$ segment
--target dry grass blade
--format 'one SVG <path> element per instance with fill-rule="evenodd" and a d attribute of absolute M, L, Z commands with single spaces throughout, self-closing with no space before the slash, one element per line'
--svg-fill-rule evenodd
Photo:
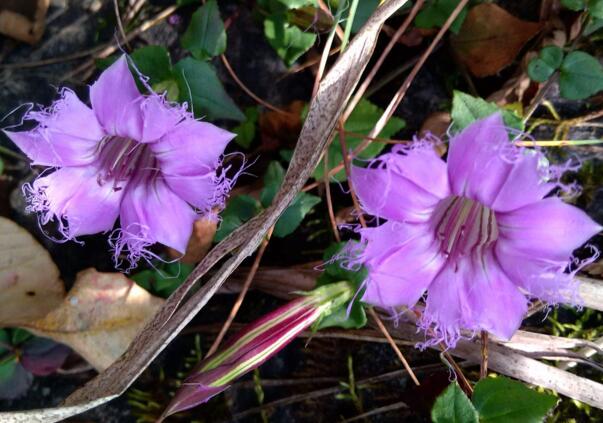
<path fill-rule="evenodd" d="M 108 369 L 69 396 L 63 405 L 56 408 L 24 412 L 0 413 L 0 419 L 4 422 L 50 422 L 64 419 L 100 405 L 122 394 L 153 360 L 203 307 L 244 259 L 255 251 L 269 229 L 301 189 L 318 163 L 322 151 L 371 56 L 382 25 L 406 0 L 391 0 L 378 8 L 323 80 L 316 96 L 312 102 L 284 181 L 271 206 L 234 232 L 211 251 L 192 273 L 182 286 L 171 296 L 153 319 L 135 339 L 126 353 Z M 186 294 L 219 260 L 237 248 L 236 253 L 226 261 L 210 280 L 185 302 L 181 304 Z"/>

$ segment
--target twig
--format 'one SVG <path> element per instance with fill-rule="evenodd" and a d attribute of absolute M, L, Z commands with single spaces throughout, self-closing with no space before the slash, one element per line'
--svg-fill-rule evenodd
<path fill-rule="evenodd" d="M 268 109 L 281 114 L 290 115 L 294 115 L 289 112 L 272 105 L 259 97 L 248 88 L 238 77 L 231 66 L 228 60 L 223 53 L 220 57 L 225 67 L 230 75 L 240 88 L 250 97 L 255 101 Z"/>
<path fill-rule="evenodd" d="M 387 406 L 380 407 L 364 413 L 358 415 L 352 418 L 341 421 L 341 423 L 349 423 L 365 419 L 376 415 L 385 413 L 408 407 L 409 406 L 405 403 L 401 401 Z"/>
<path fill-rule="evenodd" d="M 442 351 L 442 355 L 446 360 L 452 368 L 457 377 L 460 381 L 460 385 L 462 390 L 470 397 L 472 396 L 473 392 L 473 388 L 470 383 L 467 379 L 463 372 L 461 368 L 447 350 L 446 346 L 441 343 L 439 345 Z"/>
<path fill-rule="evenodd" d="M 377 314 L 372 307 L 368 307 L 369 313 L 374 320 L 381 331 L 393 349 L 414 383 L 418 386 L 420 385 L 419 381 L 409 364 L 400 350 L 394 340 L 389 333 L 387 329 Z"/>
<path fill-rule="evenodd" d="M 330 144 L 325 149 L 323 158 L 324 174 L 325 196 L 326 196 L 328 213 L 331 226 L 334 237 L 337 243 L 341 243 L 341 239 L 338 228 L 334 212 L 331 194 L 330 184 L 329 177 L 329 150 Z"/>
<path fill-rule="evenodd" d="M 409 14 L 398 29 L 391 38 L 389 42 L 384 49 L 369 73 L 359 86 L 350 102 L 349 102 L 343 115 L 343 122 L 348 121 L 347 120 L 362 97 L 363 96 L 387 57 L 400 38 L 411 24 L 424 2 L 424 0 L 417 0 Z"/>
<path fill-rule="evenodd" d="M 113 0 L 115 16 L 116 16 L 116 20 L 119 31 L 122 38 L 122 42 L 126 45 L 129 50 L 131 50 L 131 46 L 129 44 L 123 27 L 119 9 L 118 0 Z"/>
<path fill-rule="evenodd" d="M 354 207 L 358 215 L 358 219 L 363 227 L 367 227 L 366 222 L 356 194 L 351 181 L 351 169 L 348 155 L 344 129 L 343 128 L 343 124 L 340 120 L 339 129 L 339 142 L 340 142 L 343 159 L 344 167 L 347 177 L 349 183 L 348 184 L 350 192 Z"/>
<path fill-rule="evenodd" d="M 488 373 L 488 332 L 482 329 L 481 334 L 481 352 L 480 375 L 480 380 L 486 378 Z"/>
<path fill-rule="evenodd" d="M 206 354 L 206 357 L 210 356 L 215 353 L 235 318 L 242 304 L 259 266 L 261 260 L 267 248 L 274 227 L 270 228 L 260 246 L 250 270 L 236 301 L 232 308 L 228 317 L 210 348 Z"/>
<path fill-rule="evenodd" d="M 320 60 L 318 69 L 316 74 L 312 92 L 312 98 L 315 97 L 319 87 L 320 82 L 324 73 L 329 55 L 336 31 L 337 28 L 339 28 L 337 21 L 340 17 L 343 9 L 344 2 L 340 2 L 337 10 L 337 14 L 335 20 L 334 26 L 329 35 L 326 42 L 321 55 L 321 60 Z"/>

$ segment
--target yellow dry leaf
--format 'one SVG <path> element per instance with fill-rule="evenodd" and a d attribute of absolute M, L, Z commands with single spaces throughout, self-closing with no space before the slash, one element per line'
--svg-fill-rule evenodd
<path fill-rule="evenodd" d="M 61 305 L 43 318 L 30 323 L 27 328 L 37 334 L 68 345 L 84 358 L 99 371 L 104 370 L 118 358 L 127 348 L 133 339 L 146 323 L 161 306 L 164 300 L 152 295 L 120 273 L 100 273 L 93 269 L 88 269 L 78 274 L 76 282 Z"/>
<path fill-rule="evenodd" d="M 0 327 L 17 326 L 42 317 L 60 304 L 65 295 L 63 282 L 59 278 L 59 271 L 49 254 L 33 237 L 30 233 L 9 219 L 0 217 Z"/>

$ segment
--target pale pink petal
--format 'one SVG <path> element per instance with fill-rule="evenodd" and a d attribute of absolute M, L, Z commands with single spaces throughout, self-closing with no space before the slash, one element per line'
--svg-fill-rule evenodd
<path fill-rule="evenodd" d="M 576 304 L 580 302 L 578 294 L 578 287 L 573 275 L 565 272 L 570 263 L 568 259 L 559 261 L 543 259 L 517 250 L 504 239 L 499 239 L 496 244 L 495 251 L 497 261 L 511 281 L 523 289 L 525 293 L 531 297 L 539 299 L 549 304 L 556 304 L 561 303 Z"/>
<path fill-rule="evenodd" d="M 99 78 L 90 88 L 90 96 L 92 107 L 100 123 L 108 134 L 138 140 L 142 140 L 143 126 L 143 116 L 141 108 L 144 98 L 139 92 L 128 66 L 127 57 L 124 53 L 120 58 L 101 74 Z"/>
<path fill-rule="evenodd" d="M 32 120 L 39 123 L 33 130 L 17 132 L 3 131 L 30 159 L 35 165 L 52 166 L 61 166 L 84 165 L 90 163 L 95 160 L 97 147 L 105 134 L 97 120 L 94 112 L 78 99 L 72 91 L 66 89 L 61 92 L 63 96 L 49 108 L 41 111 L 32 111 L 25 116 L 25 120 Z"/>
<path fill-rule="evenodd" d="M 173 176 L 165 175 L 164 179 L 171 190 L 184 200 L 198 209 L 204 212 L 209 212 L 215 205 L 221 205 L 224 199 L 222 188 L 222 181 L 216 176 L 215 172 L 208 172 L 190 176 Z"/>
<path fill-rule="evenodd" d="M 120 204 L 124 191 L 115 190 L 112 183 L 99 184 L 96 177 L 98 170 L 93 166 L 80 166 L 78 167 L 65 167 L 34 181 L 33 186 L 28 194 L 31 210 L 41 213 L 41 220 L 43 224 L 53 221 L 57 222 L 61 231 L 65 237 L 71 239 L 77 236 L 107 231 L 112 229 L 119 214 Z M 63 228 L 62 219 L 66 220 L 68 226 Z"/>
<path fill-rule="evenodd" d="M 142 135 L 139 141 L 145 143 L 156 141 L 173 130 L 179 122 L 186 118 L 191 119 L 190 114 L 186 112 L 186 108 L 182 107 L 176 107 L 170 104 L 161 96 L 154 94 L 145 98 L 140 107 L 143 115 L 143 122 Z"/>
<path fill-rule="evenodd" d="M 503 339 L 509 339 L 519 327 L 527 309 L 527 299 L 507 277 L 494 258 L 492 251 L 480 256 L 472 256 L 461 259 L 457 262 L 447 264 L 429 287 L 425 310 L 421 321 L 424 327 L 432 327 L 436 334 L 434 342 L 442 341 L 452 348 L 462 334 L 462 330 L 474 332 L 485 330 Z"/>
<path fill-rule="evenodd" d="M 122 247 L 127 246 L 131 254 L 138 257 L 141 253 L 141 248 L 145 248 L 155 243 L 160 243 L 170 247 L 184 254 L 197 215 L 187 203 L 171 190 L 161 178 L 140 178 L 130 183 L 122 201 L 120 213 L 121 238 Z"/>
<path fill-rule="evenodd" d="M 506 239 L 510 245 L 520 251 L 538 258 L 546 258 L 554 260 L 567 260 L 573 251 L 603 229 L 583 211 L 575 207 L 565 203 L 557 197 L 551 197 L 507 213 L 495 213 L 501 237 Z"/>
<path fill-rule="evenodd" d="M 386 308 L 404 305 L 410 307 L 414 306 L 423 294 L 444 263 L 444 258 L 439 251 L 439 247 L 434 238 L 432 229 L 427 224 L 402 224 L 389 221 L 380 227 L 364 229 L 362 233 L 363 239 L 367 244 L 364 254 L 363 261 L 368 270 L 368 276 L 365 293 L 362 300 L 370 304 Z"/>
<path fill-rule="evenodd" d="M 541 200 L 556 186 L 543 180 L 543 173 L 539 168 L 540 162 L 544 158 L 541 154 L 532 150 L 524 150 L 514 163 L 504 183 L 490 207 L 495 211 L 500 212 L 508 212 Z"/>
<path fill-rule="evenodd" d="M 356 193 L 365 212 L 372 215 L 401 222 L 424 222 L 428 221 L 436 205 L 441 201 L 439 197 L 427 191 L 389 167 L 365 168 L 352 166 L 351 179 Z"/>
<path fill-rule="evenodd" d="M 212 124 L 191 119 L 186 119 L 177 125 L 173 130 L 165 135 L 159 141 L 149 144 L 159 162 L 162 172 L 168 176 L 178 176 L 197 175 L 215 169 L 218 165 L 225 148 L 235 135 Z"/>
<path fill-rule="evenodd" d="M 455 195 L 462 196 L 475 200 L 486 206 L 491 206 L 508 177 L 513 167 L 512 162 L 515 158 L 509 158 L 510 153 L 515 153 L 515 149 L 510 141 L 500 113 L 496 113 L 484 119 L 475 122 L 451 139 L 448 156 L 448 173 L 452 191 Z"/>

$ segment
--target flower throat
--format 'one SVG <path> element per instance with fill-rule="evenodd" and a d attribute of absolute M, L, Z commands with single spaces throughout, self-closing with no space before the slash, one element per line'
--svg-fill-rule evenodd
<path fill-rule="evenodd" d="M 97 177 L 97 181 L 99 185 L 112 181 L 114 185 L 113 188 L 116 192 L 124 188 L 122 185 L 128 181 L 136 173 L 156 169 L 155 159 L 148 145 L 123 137 L 107 137 L 100 142 L 99 147 L 99 154 L 101 158 L 101 169 Z"/>
<path fill-rule="evenodd" d="M 450 196 L 439 203 L 434 214 L 435 232 L 437 238 L 440 242 L 441 251 L 450 259 L 455 260 L 460 256 L 466 255 L 476 251 L 480 252 L 487 246 L 497 240 L 499 233 L 495 215 L 492 210 L 473 200 L 458 196 Z"/>

